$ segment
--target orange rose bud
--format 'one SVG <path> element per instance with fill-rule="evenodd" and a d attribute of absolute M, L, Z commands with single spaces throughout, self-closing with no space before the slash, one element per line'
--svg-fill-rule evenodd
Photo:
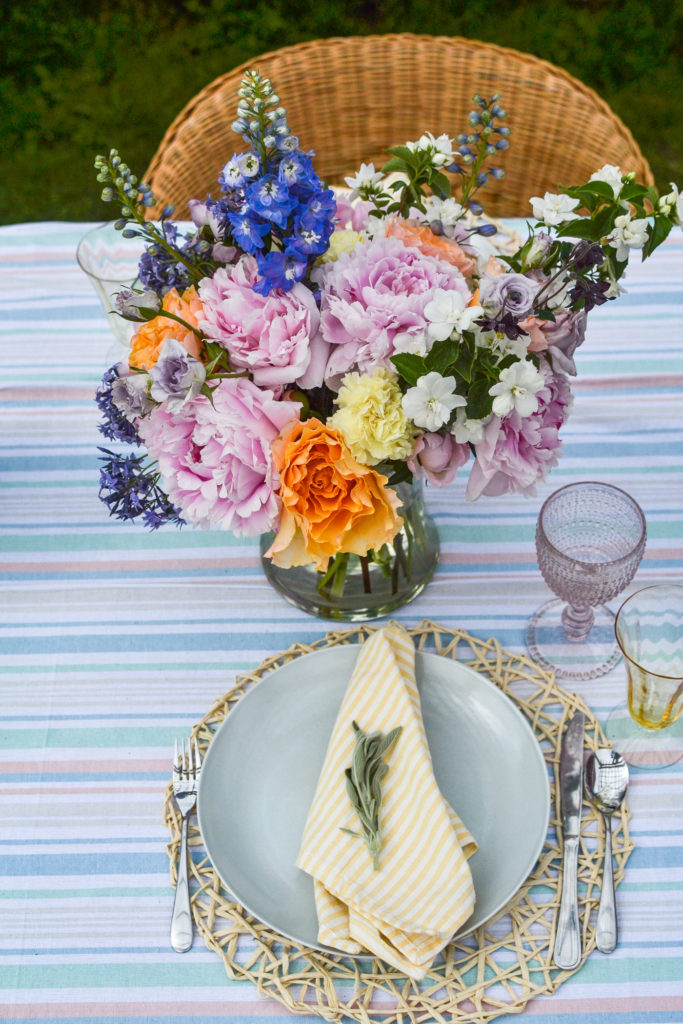
<path fill-rule="evenodd" d="M 282 502 L 280 528 L 267 554 L 275 564 L 283 568 L 314 563 L 321 572 L 326 569 L 330 558 L 341 552 L 363 555 L 390 542 L 400 529 L 403 522 L 395 511 L 401 503 L 394 491 L 385 487 L 388 478 L 356 461 L 346 446 L 341 433 L 312 417 L 304 422 L 294 421 L 271 443 L 274 460 L 280 476 L 280 495 Z"/>
<path fill-rule="evenodd" d="M 408 247 L 416 248 L 425 254 L 451 264 L 461 271 L 464 277 L 469 278 L 477 267 L 476 260 L 467 256 L 460 246 L 454 239 L 443 236 L 435 235 L 427 225 L 421 225 L 396 217 L 389 217 L 386 221 L 386 235 L 396 237 Z"/>
<path fill-rule="evenodd" d="M 173 319 L 160 315 L 141 325 L 133 337 L 129 359 L 129 365 L 133 368 L 149 370 L 154 366 L 167 339 L 171 337 L 179 341 L 194 358 L 201 359 L 203 348 L 202 343 L 195 333 Z M 195 328 L 202 313 L 202 304 L 193 285 L 180 296 L 175 288 L 170 290 L 163 298 L 162 309 L 176 315 Z"/>

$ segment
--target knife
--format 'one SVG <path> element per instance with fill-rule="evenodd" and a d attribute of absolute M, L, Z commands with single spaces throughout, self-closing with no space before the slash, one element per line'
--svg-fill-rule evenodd
<path fill-rule="evenodd" d="M 556 931 L 554 950 L 554 962 L 558 967 L 569 970 L 578 966 L 581 959 L 581 945 L 578 912 L 578 880 L 577 876 L 582 796 L 583 754 L 585 715 L 577 710 L 569 723 L 562 742 L 559 779 L 561 802 L 563 845 L 563 876 L 561 901 Z"/>

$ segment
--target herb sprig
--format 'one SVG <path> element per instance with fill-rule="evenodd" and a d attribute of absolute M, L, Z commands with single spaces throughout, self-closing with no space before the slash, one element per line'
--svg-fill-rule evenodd
<path fill-rule="evenodd" d="M 352 726 L 355 733 L 355 746 L 351 767 L 345 770 L 347 792 L 352 805 L 358 814 L 362 828 L 362 834 L 347 828 L 341 830 L 349 834 L 364 839 L 372 856 L 374 870 L 379 870 L 379 856 L 381 845 L 379 815 L 382 801 L 381 784 L 390 767 L 382 760 L 402 731 L 402 726 L 395 727 L 385 736 L 380 732 L 365 734 L 354 720 Z"/>

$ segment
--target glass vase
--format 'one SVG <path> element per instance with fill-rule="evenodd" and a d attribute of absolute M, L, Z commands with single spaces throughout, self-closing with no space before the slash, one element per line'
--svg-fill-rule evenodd
<path fill-rule="evenodd" d="M 388 614 L 413 600 L 425 587 L 433 575 L 439 559 L 439 539 L 435 524 L 425 509 L 422 482 L 417 480 L 410 483 L 401 483 L 393 487 L 403 504 L 399 511 L 404 524 L 391 543 L 362 557 L 352 554 L 341 553 L 331 559 L 326 572 L 321 572 L 313 565 L 285 568 L 278 567 L 265 554 L 273 541 L 274 533 L 264 534 L 261 539 L 261 559 L 265 575 L 276 590 L 290 603 L 310 614 L 325 618 L 344 621 L 368 621 Z"/>

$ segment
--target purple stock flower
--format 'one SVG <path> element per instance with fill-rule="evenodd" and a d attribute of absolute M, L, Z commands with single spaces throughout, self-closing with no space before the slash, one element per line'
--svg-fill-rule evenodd
<path fill-rule="evenodd" d="M 177 411 L 190 399 L 199 394 L 206 379 L 206 372 L 202 363 L 190 355 L 182 344 L 173 338 L 168 338 L 164 344 L 159 358 L 149 372 L 152 383 L 150 394 L 155 401 L 164 402 L 168 411 Z"/>

